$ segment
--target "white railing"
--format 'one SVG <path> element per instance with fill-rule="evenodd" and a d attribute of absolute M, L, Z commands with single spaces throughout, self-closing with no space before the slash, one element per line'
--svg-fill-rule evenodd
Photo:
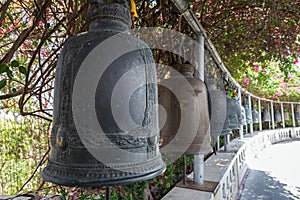
<path fill-rule="evenodd" d="M 295 128 L 286 128 L 262 131 L 247 136 L 242 139 L 235 139 L 229 144 L 227 152 L 220 152 L 212 156 L 205 162 L 204 175 L 205 182 L 216 182 L 217 186 L 213 192 L 198 191 L 192 195 L 196 195 L 192 199 L 211 200 L 209 199 L 222 200 L 231 200 L 238 199 L 244 184 L 245 179 L 248 169 L 247 160 L 252 159 L 259 155 L 264 149 L 271 145 L 282 142 L 300 139 L 300 127 Z M 174 200 L 181 199 L 176 197 L 176 191 L 179 190 L 182 196 L 189 194 L 183 194 L 191 192 L 191 190 L 183 190 L 176 187 L 162 199 L 167 200 L 171 199 Z"/>

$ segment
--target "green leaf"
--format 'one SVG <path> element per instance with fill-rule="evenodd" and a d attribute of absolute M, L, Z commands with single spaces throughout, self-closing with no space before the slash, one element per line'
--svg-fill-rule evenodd
<path fill-rule="evenodd" d="M 0 89 L 4 88 L 6 86 L 7 82 L 6 80 L 1 80 L 0 83 Z"/>
<path fill-rule="evenodd" d="M 12 88 L 12 92 L 15 93 L 17 91 L 16 88 Z"/>
<path fill-rule="evenodd" d="M 9 68 L 8 67 L 6 64 L 1 64 L 0 67 L 0 74 L 8 71 Z"/>
<path fill-rule="evenodd" d="M 18 67 L 19 66 L 19 62 L 17 60 L 13 60 L 10 65 L 13 67 Z"/>
<path fill-rule="evenodd" d="M 24 66 L 20 66 L 19 68 L 19 72 L 25 75 L 26 76 L 27 75 L 27 71 L 25 67 Z"/>
<path fill-rule="evenodd" d="M 13 72 L 9 69 L 8 68 L 7 75 L 9 78 L 9 79 L 13 79 L 14 75 L 13 77 Z"/>

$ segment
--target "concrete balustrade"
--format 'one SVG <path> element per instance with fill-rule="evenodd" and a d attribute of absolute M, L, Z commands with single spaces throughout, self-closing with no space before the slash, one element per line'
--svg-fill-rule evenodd
<path fill-rule="evenodd" d="M 300 127 L 296 128 L 292 128 L 291 131 L 291 138 L 294 139 L 300 139 Z"/>
<path fill-rule="evenodd" d="M 246 135 L 241 139 L 235 139 L 228 145 L 227 152 L 219 152 L 207 159 L 204 165 L 204 184 L 202 187 L 207 189 L 200 190 L 194 190 L 177 187 L 173 188 L 162 200 L 181 200 L 183 196 L 190 196 L 190 199 L 201 199 L 230 200 L 238 199 L 243 187 L 244 179 L 248 169 L 247 163 L 247 159 L 252 159 L 258 155 L 262 150 L 270 145 L 291 140 L 300 139 L 300 127 L 296 128 L 288 128 L 269 130 L 254 133 L 253 135 Z M 210 183 L 216 183 L 216 187 L 211 191 L 207 191 Z M 192 174 L 188 177 L 192 180 Z"/>

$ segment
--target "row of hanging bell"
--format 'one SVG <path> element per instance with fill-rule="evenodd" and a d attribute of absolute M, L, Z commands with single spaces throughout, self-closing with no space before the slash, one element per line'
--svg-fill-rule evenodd
<path fill-rule="evenodd" d="M 245 112 L 237 99 L 233 98 L 233 99 L 228 97 L 225 92 L 223 92 L 217 89 L 214 82 L 214 79 L 208 79 L 208 87 L 210 100 L 211 120 L 211 136 L 227 135 L 232 133 L 232 130 L 239 129 L 241 126 L 246 124 L 245 116 Z"/>
<path fill-rule="evenodd" d="M 47 165 L 41 174 L 44 180 L 60 185 L 84 187 L 123 184 L 149 179 L 162 173 L 165 168 L 159 149 L 159 139 L 158 112 L 153 108 L 158 102 L 157 90 L 155 63 L 150 49 L 145 43 L 128 33 L 131 26 L 131 17 L 127 0 L 110 1 L 96 0 L 91 0 L 88 12 L 89 32 L 69 37 L 66 41 L 57 65 L 54 94 L 54 117 L 51 138 L 51 152 Z M 129 48 L 137 49 L 116 58 L 107 66 L 98 64 L 108 59 L 96 51 L 100 44 L 111 37 L 121 42 L 115 44 L 107 45 L 100 51 L 114 53 L 122 42 L 124 49 Z M 120 91 L 115 99 L 117 103 L 112 108 L 112 101 L 115 87 L 120 79 L 125 75 L 130 77 L 123 79 L 124 83 L 118 86 Z M 125 114 L 127 109 L 134 123 L 117 124 L 115 114 L 120 119 L 129 119 Z M 95 91 L 90 91 L 92 86 L 86 83 L 99 79 L 95 86 Z M 76 97 L 74 93 L 75 87 L 75 80 L 79 82 L 78 86 L 80 92 Z M 89 103 L 73 105 L 74 102 L 84 102 L 88 100 L 93 100 L 95 105 Z M 126 104 L 129 92 L 133 92 L 128 104 Z M 98 78 L 98 71 L 103 71 L 103 75 Z M 95 65 L 95 71 L 89 69 Z M 94 109 L 95 117 L 91 114 Z M 83 77 L 79 80 L 79 74 Z M 140 87 L 142 82 L 144 86 Z M 77 118 L 73 117 L 78 114 Z"/>
<path fill-rule="evenodd" d="M 162 152 L 173 154 L 179 153 L 188 155 L 205 154 L 209 153 L 212 149 L 210 145 L 209 113 L 207 89 L 205 83 L 199 79 L 194 77 L 194 67 L 190 64 L 181 64 L 174 66 L 174 70 L 170 74 L 170 78 L 162 80 L 159 84 L 158 89 L 158 103 L 163 107 L 159 110 L 161 133 L 161 144 Z"/>

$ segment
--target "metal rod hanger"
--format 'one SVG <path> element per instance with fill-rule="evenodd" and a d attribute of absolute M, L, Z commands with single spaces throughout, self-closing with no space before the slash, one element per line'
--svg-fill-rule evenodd
<path fill-rule="evenodd" d="M 249 95 L 253 98 L 264 101 L 270 102 L 274 102 L 289 104 L 300 104 L 299 102 L 296 102 L 276 101 L 264 98 L 259 97 L 251 93 L 241 86 L 232 76 L 226 67 L 216 49 L 212 42 L 206 33 L 203 27 L 200 23 L 196 17 L 195 13 L 189 8 L 189 3 L 185 0 L 172 0 L 173 4 L 176 6 L 180 13 L 186 20 L 196 35 L 203 34 L 203 35 L 205 39 L 205 45 L 209 51 L 213 58 L 216 64 L 220 67 L 223 72 L 227 74 L 230 80 L 236 87 L 241 89 L 241 90 L 244 94 Z"/>

